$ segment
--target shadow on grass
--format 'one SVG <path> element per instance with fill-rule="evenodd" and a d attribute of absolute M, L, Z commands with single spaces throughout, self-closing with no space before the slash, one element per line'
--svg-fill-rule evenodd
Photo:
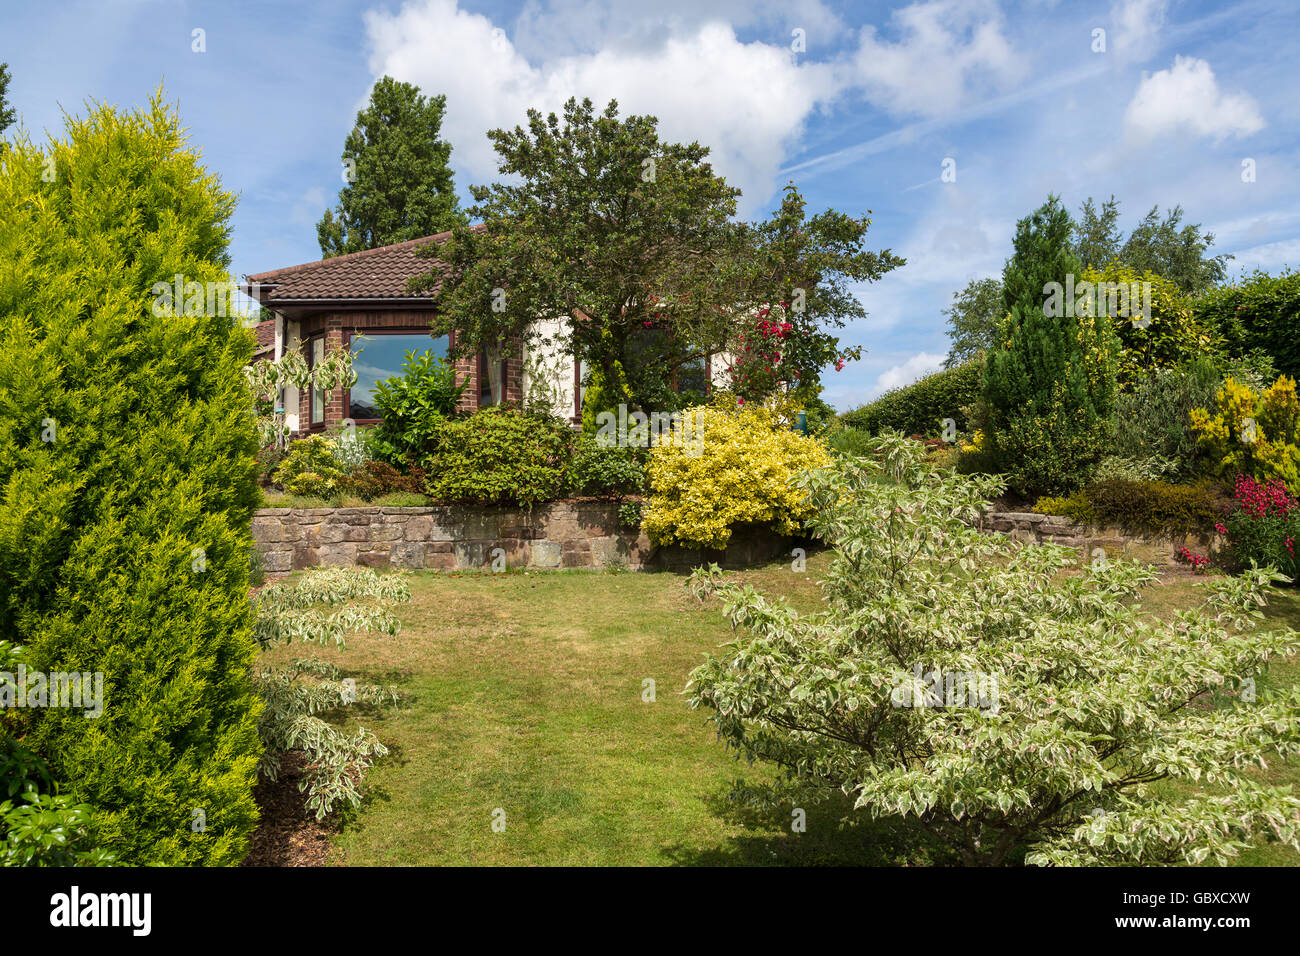
<path fill-rule="evenodd" d="M 677 866 L 914 866 L 959 865 L 959 861 L 947 848 L 913 822 L 896 818 L 872 819 L 864 813 L 852 811 L 852 801 L 842 796 L 807 809 L 805 832 L 792 831 L 793 807 L 763 811 L 731 801 L 728 788 L 704 799 L 707 807 L 718 817 L 735 826 L 753 831 L 753 835 L 728 837 L 724 846 L 702 849 L 677 845 L 665 847 L 662 852 Z"/>

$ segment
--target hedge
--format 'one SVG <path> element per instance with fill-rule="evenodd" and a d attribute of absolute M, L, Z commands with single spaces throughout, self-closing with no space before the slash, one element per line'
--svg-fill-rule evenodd
<path fill-rule="evenodd" d="M 1192 305 L 1202 324 L 1215 330 L 1223 339 L 1229 354 L 1239 356 L 1256 349 L 1271 355 L 1278 372 L 1300 380 L 1300 272 L 1288 270 L 1274 277 L 1257 270 L 1252 276 L 1237 283 L 1210 290 L 1193 300 Z"/>
<path fill-rule="evenodd" d="M 931 374 L 910 385 L 891 390 L 869 404 L 839 416 L 843 424 L 877 434 L 885 428 L 891 428 L 907 434 L 933 435 L 942 431 L 944 419 L 953 418 L 959 431 L 964 431 L 969 427 L 964 409 L 980 400 L 983 385 L 984 359 L 973 359 L 954 368 Z"/>

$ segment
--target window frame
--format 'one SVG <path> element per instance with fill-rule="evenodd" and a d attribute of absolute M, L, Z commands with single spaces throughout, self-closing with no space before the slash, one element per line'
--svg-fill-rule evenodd
<path fill-rule="evenodd" d="M 388 326 L 382 327 L 348 326 L 343 329 L 343 348 L 350 352 L 354 336 L 403 335 L 424 334 L 434 338 L 428 324 L 412 326 Z M 351 418 L 351 386 L 343 389 L 343 407 L 347 414 L 344 420 L 351 420 L 354 425 L 377 425 L 383 422 L 383 418 Z M 456 334 L 454 330 L 447 334 L 449 355 L 455 344 Z"/>

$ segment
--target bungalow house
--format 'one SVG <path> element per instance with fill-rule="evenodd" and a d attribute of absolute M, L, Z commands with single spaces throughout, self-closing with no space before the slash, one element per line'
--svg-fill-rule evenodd
<path fill-rule="evenodd" d="M 432 337 L 433 300 L 429 294 L 415 295 L 407 290 L 408 279 L 435 270 L 448 271 L 450 267 L 436 258 L 416 257 L 417 248 L 445 241 L 452 233 L 440 234 L 247 276 L 243 291 L 273 313 L 274 319 L 259 323 L 257 359 L 277 360 L 289 350 L 300 349 L 310 366 L 337 349 L 351 349 L 357 381 L 351 388 L 328 390 L 286 388 L 282 401 L 290 429 L 301 436 L 350 421 L 362 426 L 380 421 L 373 397 L 377 382 L 400 373 L 406 351 L 430 350 L 447 357 L 453 340 L 448 336 Z M 467 412 L 495 404 L 543 395 L 555 414 L 579 425 L 586 365 L 550 346 L 529 344 L 521 355 L 503 358 L 486 350 L 453 361 L 459 380 L 467 383 L 459 407 Z M 703 390 L 724 380 L 725 362 L 705 362 L 697 373 Z M 538 319 L 552 327 L 540 330 L 547 339 L 563 329 L 558 319 Z"/>

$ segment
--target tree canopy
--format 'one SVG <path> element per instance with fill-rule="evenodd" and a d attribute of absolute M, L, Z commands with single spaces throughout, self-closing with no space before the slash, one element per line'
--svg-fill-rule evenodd
<path fill-rule="evenodd" d="M 471 188 L 476 204 L 469 212 L 482 229 L 458 228 L 449 244 L 422 252 L 451 263 L 450 276 L 434 272 L 411 283 L 416 290 L 442 282 L 437 298 L 440 331 L 456 330 L 458 353 L 486 346 L 513 350 L 526 340 L 543 338 L 585 361 L 607 390 L 606 401 L 643 409 L 675 407 L 674 381 L 709 355 L 739 355 L 763 339 L 758 326 L 778 314 L 779 344 L 768 341 L 763 358 L 780 366 L 776 378 L 813 388 L 825 364 L 856 356 L 858 350 L 841 348 L 833 330 L 866 313 L 849 283 L 874 280 L 904 261 L 888 252 L 865 251 L 862 242 L 871 220 L 829 211 L 808 218 L 798 189 L 788 185 L 778 210 L 766 221 L 750 224 L 734 220 L 739 192 L 713 171 L 704 145 L 662 142 L 654 116 L 619 116 L 615 100 L 598 114 L 590 100 L 569 99 L 560 116 L 529 110 L 527 126 L 490 132 L 504 182 Z M 537 326 L 539 317 L 565 320 L 547 332 Z"/>
<path fill-rule="evenodd" d="M 446 103 L 444 96 L 424 97 L 416 86 L 385 76 L 374 85 L 368 107 L 358 112 L 354 128 L 347 137 L 342 155 L 347 182 L 340 191 L 337 208 L 327 211 L 316 227 L 323 257 L 329 257 L 395 243 L 447 231 L 466 221 L 455 194 L 449 162 L 451 146 L 439 136 Z"/>

